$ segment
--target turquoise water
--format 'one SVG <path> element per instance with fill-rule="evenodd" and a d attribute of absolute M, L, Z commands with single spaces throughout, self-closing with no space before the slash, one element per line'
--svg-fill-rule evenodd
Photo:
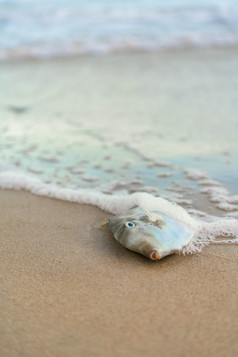
<path fill-rule="evenodd" d="M 89 130 L 81 130 L 74 133 L 65 127 L 63 132 L 54 129 L 54 124 L 48 125 L 49 133 L 37 133 L 37 124 L 33 125 L 26 121 L 22 118 L 22 128 L 25 134 L 18 131 L 13 132 L 7 125 L 1 128 L 0 185 L 1 183 L 1 173 L 12 172 L 23 174 L 27 177 L 37 178 L 44 184 L 56 186 L 60 189 L 72 189 L 77 194 L 78 190 L 86 189 L 92 192 L 101 192 L 108 195 L 125 195 L 137 192 L 147 192 L 157 196 L 161 196 L 189 208 L 196 206 L 196 195 L 204 188 L 212 186 L 224 187 L 228 191 L 225 195 L 227 199 L 230 194 L 236 195 L 237 190 L 238 166 L 237 168 L 238 157 L 236 153 L 211 153 L 195 155 L 161 156 L 157 160 L 145 154 L 124 141 L 114 141 L 104 139 Z M 189 176 L 186 171 L 191 168 L 195 178 Z M 229 207 L 228 211 L 236 211 L 236 205 Z M 15 122 L 21 119 L 21 114 L 16 114 Z M 16 184 L 21 185 L 22 175 Z M 200 177 L 196 178 L 197 172 Z M 207 183 L 210 179 L 215 180 Z"/>
<path fill-rule="evenodd" d="M 46 195 L 72 200 L 83 192 L 99 192 L 111 196 L 143 191 L 164 197 L 189 209 L 200 208 L 195 202 L 200 200 L 204 209 L 210 212 L 210 205 L 226 214 L 238 214 L 237 180 L 238 176 L 238 147 L 237 143 L 238 123 L 237 119 L 238 57 L 236 46 L 227 48 L 192 49 L 179 51 L 127 52 L 98 56 L 90 55 L 46 60 L 4 61 L 0 63 L 0 83 L 1 87 L 0 108 L 0 187 L 29 189 L 34 192 L 43 190 Z M 154 50 L 162 38 L 167 44 L 171 44 L 171 38 L 176 39 L 173 45 L 184 46 L 184 39 L 195 38 L 194 33 L 214 45 L 215 38 L 223 41 L 229 31 L 236 37 L 236 1 L 231 1 L 224 4 L 218 1 L 194 2 L 192 6 L 185 2 L 139 2 L 140 6 L 133 2 L 124 2 L 113 4 L 106 2 L 35 2 L 30 1 L 2 1 L 1 24 L 1 53 L 5 59 L 16 55 L 53 56 L 57 53 L 68 55 L 76 41 L 84 41 L 83 48 L 89 48 L 93 43 L 93 51 L 106 44 L 112 49 L 119 48 L 125 39 L 146 43 L 146 50 L 152 49 L 148 44 L 153 42 Z M 91 26 L 95 22 L 101 21 L 101 26 Z M 75 32 L 70 29 L 74 24 Z M 65 52 L 65 43 L 69 51 Z"/>
<path fill-rule="evenodd" d="M 192 46 L 199 46 L 228 45 L 238 43 L 238 0 L 195 0 L 191 1 L 185 0 L 172 0 L 168 1 L 156 0 L 150 0 L 110 1 L 106 0 L 88 1 L 65 0 L 61 1 L 53 0 L 49 1 L 25 0 L 0 0 L 0 59 L 31 56 L 32 57 L 43 57 L 88 53 L 105 53 L 112 51 L 137 49 L 149 51 L 159 49 Z"/>

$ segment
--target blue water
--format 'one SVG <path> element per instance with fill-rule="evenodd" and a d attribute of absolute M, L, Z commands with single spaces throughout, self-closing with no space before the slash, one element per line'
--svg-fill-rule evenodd
<path fill-rule="evenodd" d="M 123 0 L 119 1 L 99 0 L 84 1 L 74 0 L 40 0 L 0 0 L 0 58 L 5 59 L 11 57 L 46 57 L 87 53 L 105 53 L 109 51 L 134 49 L 151 50 L 188 46 L 203 46 L 228 45 L 238 43 L 238 0 L 172 0 L 168 1 L 158 0 Z"/>

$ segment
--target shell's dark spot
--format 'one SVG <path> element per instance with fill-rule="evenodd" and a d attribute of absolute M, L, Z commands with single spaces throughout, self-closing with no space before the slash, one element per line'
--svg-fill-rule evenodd
<path fill-rule="evenodd" d="M 125 225 L 130 228 L 134 227 L 136 225 L 132 222 L 126 222 Z"/>

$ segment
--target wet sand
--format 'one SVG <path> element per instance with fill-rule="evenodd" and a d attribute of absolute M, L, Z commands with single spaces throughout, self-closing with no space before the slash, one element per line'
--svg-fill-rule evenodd
<path fill-rule="evenodd" d="M 0 115 L 5 119 L 0 122 L 0 130 L 8 130 L 2 135 L 9 137 L 8 145 L 19 143 L 16 147 L 2 154 L 2 161 L 12 162 L 11 153 L 20 150 L 25 150 L 28 142 L 28 150 L 20 153 L 31 155 L 29 147 L 38 144 L 42 149 L 51 150 L 51 143 L 57 146 L 61 141 L 64 145 L 63 149 L 73 143 L 75 147 L 71 155 L 77 153 L 85 134 L 90 133 L 104 144 L 107 138 L 110 146 L 112 142 L 122 142 L 136 144 L 137 149 L 156 160 L 168 161 L 172 158 L 176 158 L 179 165 L 187 164 L 187 156 L 207 157 L 212 153 L 227 154 L 226 159 L 238 153 L 237 140 L 238 125 L 237 121 L 238 103 L 237 99 L 238 81 L 237 71 L 238 65 L 238 47 L 216 48 L 170 51 L 150 53 L 121 53 L 104 56 L 84 56 L 43 60 L 30 60 L 0 63 Z M 95 150 L 93 141 L 91 139 L 91 151 Z M 44 160 L 46 152 L 38 154 Z M 203 162 L 201 169 L 205 170 Z M 36 168 L 41 169 L 40 163 Z M 28 165 L 32 167 L 32 162 Z"/>
<path fill-rule="evenodd" d="M 24 191 L 0 190 L 1 215 L 0 220 L 1 251 L 0 268 L 1 283 L 0 302 L 1 308 L 0 331 L 0 356 L 22 356 L 26 357 L 45 356 L 79 357 L 88 356 L 204 356 L 229 357 L 238 355 L 238 297 L 237 293 L 238 279 L 237 259 L 238 246 L 208 246 L 200 255 L 184 256 L 170 256 L 159 262 L 152 262 L 137 254 L 126 250 L 117 243 L 106 230 L 100 229 L 100 223 L 110 215 L 95 207 L 69 203 L 48 198 L 34 196 Z"/>

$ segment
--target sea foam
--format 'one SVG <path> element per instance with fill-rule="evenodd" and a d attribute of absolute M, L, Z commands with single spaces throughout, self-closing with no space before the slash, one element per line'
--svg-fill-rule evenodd
<path fill-rule="evenodd" d="M 182 253 L 186 254 L 200 252 L 204 246 L 212 243 L 217 244 L 238 244 L 238 220 L 232 217 L 222 218 L 214 217 L 210 217 L 210 222 L 201 219 L 204 217 L 194 218 L 183 208 L 175 203 L 169 201 L 160 197 L 155 197 L 148 193 L 141 192 L 128 195 L 109 195 L 89 189 L 80 189 L 74 190 L 72 189 L 59 187 L 55 185 L 45 183 L 32 175 L 22 173 L 14 171 L 5 171 L 0 173 L 0 188 L 11 189 L 23 189 L 37 195 L 50 197 L 67 201 L 93 205 L 113 214 L 118 214 L 136 206 L 140 206 L 148 210 L 162 212 L 175 219 L 182 222 L 191 228 L 194 232 L 193 238 L 189 245 L 184 248 Z"/>

